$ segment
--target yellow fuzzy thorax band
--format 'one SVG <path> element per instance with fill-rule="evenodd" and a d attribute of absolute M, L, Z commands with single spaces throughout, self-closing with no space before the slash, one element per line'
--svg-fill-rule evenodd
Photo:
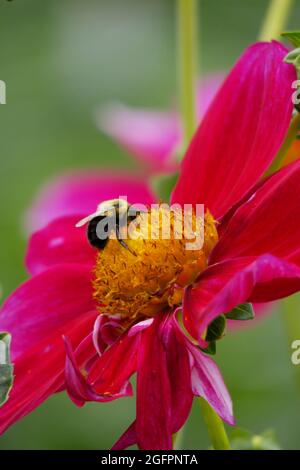
<path fill-rule="evenodd" d="M 206 268 L 209 255 L 218 239 L 215 221 L 209 212 L 199 219 L 193 212 L 189 223 L 189 233 L 203 233 L 200 246 L 195 249 L 190 249 L 190 244 L 196 240 L 186 236 L 183 227 L 183 219 L 182 214 L 168 212 L 163 205 L 158 205 L 157 209 L 151 209 L 151 214 L 146 212 L 139 215 L 129 237 L 125 241 L 128 249 L 120 244 L 117 239 L 109 239 L 104 249 L 98 252 L 95 269 L 93 283 L 94 295 L 100 313 L 110 315 L 119 315 L 130 322 L 134 322 L 145 317 L 150 317 L 163 310 L 181 304 L 184 287 L 194 282 L 200 273 Z M 165 240 L 162 236 L 165 221 L 169 222 L 170 232 Z M 180 239 L 179 232 L 184 232 Z"/>

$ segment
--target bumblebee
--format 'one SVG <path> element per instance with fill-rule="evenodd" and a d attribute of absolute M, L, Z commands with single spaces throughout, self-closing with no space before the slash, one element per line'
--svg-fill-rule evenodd
<path fill-rule="evenodd" d="M 100 203 L 96 211 L 96 212 L 88 216 L 77 223 L 75 227 L 80 227 L 87 224 L 87 237 L 91 245 L 99 250 L 103 250 L 108 242 L 109 238 L 116 238 L 120 244 L 134 255 L 135 254 L 126 243 L 122 236 L 123 228 L 127 227 L 129 223 L 136 219 L 140 212 L 134 206 L 130 205 L 123 199 L 113 199 Z M 101 232 L 101 237 L 99 237 L 98 225 L 104 222 L 106 223 L 106 230 Z"/>

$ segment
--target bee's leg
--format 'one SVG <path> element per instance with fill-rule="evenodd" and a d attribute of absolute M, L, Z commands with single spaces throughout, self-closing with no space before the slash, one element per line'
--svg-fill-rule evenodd
<path fill-rule="evenodd" d="M 118 237 L 118 240 L 122 247 L 123 247 L 129 251 L 129 252 L 135 256 L 137 256 L 135 252 L 129 247 L 123 239 L 119 239 Z"/>
<path fill-rule="evenodd" d="M 128 246 L 124 240 L 125 239 L 120 238 L 120 233 L 119 226 L 116 226 L 116 237 L 118 241 L 121 245 L 123 247 L 129 251 L 129 252 L 135 256 L 137 256 L 135 252 Z"/>

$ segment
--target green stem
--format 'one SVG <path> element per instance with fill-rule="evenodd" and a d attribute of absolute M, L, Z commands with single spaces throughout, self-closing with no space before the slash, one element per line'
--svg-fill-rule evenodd
<path fill-rule="evenodd" d="M 214 450 L 230 450 L 230 443 L 227 435 L 225 429 L 223 422 L 221 419 L 211 407 L 206 400 L 200 397 L 200 404 L 202 409 L 202 413 L 207 427 L 208 432 L 212 442 Z"/>
<path fill-rule="evenodd" d="M 280 169 L 283 163 L 285 157 L 291 146 L 295 140 L 300 129 L 300 115 L 298 112 L 292 120 L 285 139 L 280 149 L 267 172 L 266 175 L 267 176 L 271 174 Z"/>
<path fill-rule="evenodd" d="M 183 443 L 184 429 L 184 425 L 178 432 L 173 435 L 173 449 L 175 450 L 179 450 L 183 449 Z"/>
<path fill-rule="evenodd" d="M 269 41 L 273 39 L 279 39 L 280 35 L 283 31 L 288 20 L 292 6 L 293 6 L 294 0 L 271 0 L 267 13 L 265 17 L 259 37 L 259 41 Z"/>
<path fill-rule="evenodd" d="M 197 52 L 197 0 L 177 0 L 178 48 L 178 62 L 179 84 L 179 90 L 181 110 L 183 130 L 184 140 L 184 148 L 186 149 L 194 133 L 196 125 L 196 94 Z"/>

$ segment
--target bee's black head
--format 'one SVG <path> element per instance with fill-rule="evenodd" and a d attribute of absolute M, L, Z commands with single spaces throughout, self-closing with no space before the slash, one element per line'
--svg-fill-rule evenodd
<path fill-rule="evenodd" d="M 87 236 L 90 244 L 94 247 L 98 249 L 104 249 L 108 241 L 108 237 L 109 235 L 107 232 L 107 237 L 103 239 L 103 237 L 101 238 L 100 239 L 97 233 L 97 229 L 99 222 L 101 222 L 105 217 L 104 215 L 100 215 L 93 218 L 89 223 L 87 229 Z"/>

